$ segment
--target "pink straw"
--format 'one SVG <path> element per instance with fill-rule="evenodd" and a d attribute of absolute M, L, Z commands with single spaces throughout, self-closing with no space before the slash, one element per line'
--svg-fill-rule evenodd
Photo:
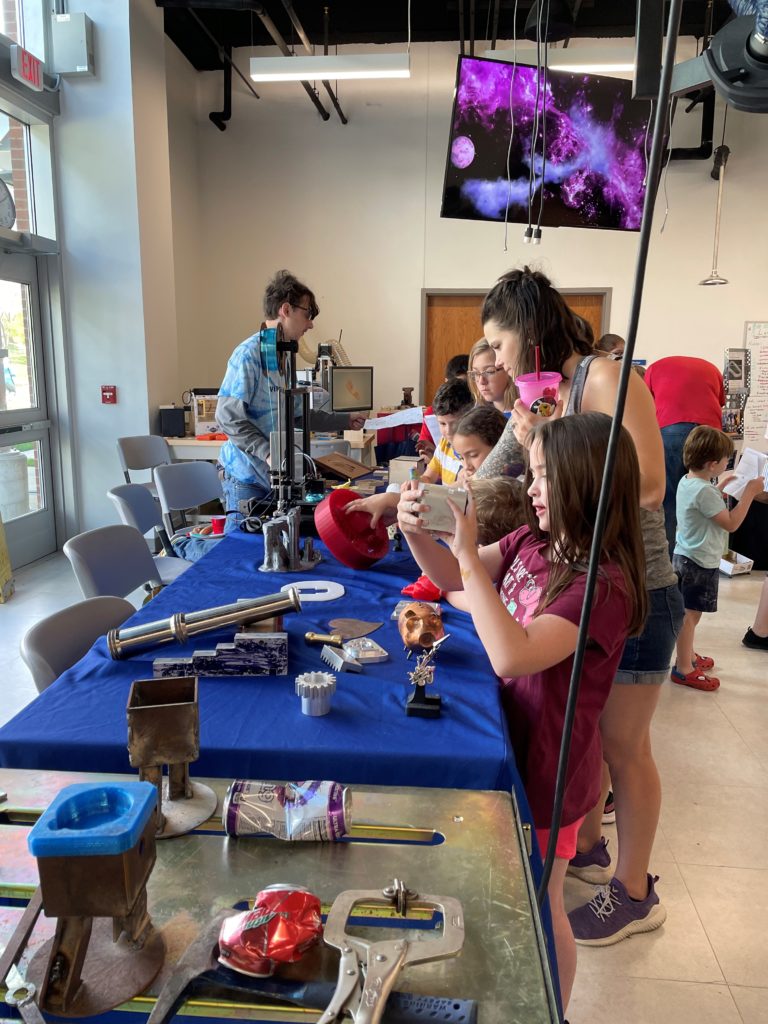
<path fill-rule="evenodd" d="M 536 344 L 535 349 L 535 367 L 536 377 L 539 381 L 541 377 L 540 358 L 540 346 Z"/>

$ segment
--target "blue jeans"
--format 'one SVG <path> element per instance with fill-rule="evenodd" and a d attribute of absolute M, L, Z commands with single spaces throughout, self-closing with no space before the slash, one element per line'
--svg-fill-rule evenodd
<path fill-rule="evenodd" d="M 688 436 L 698 424 L 690 422 L 683 422 L 669 425 L 661 428 L 661 432 L 664 450 L 666 477 L 666 488 L 663 504 L 665 520 L 665 530 L 669 546 L 670 557 L 672 556 L 675 544 L 676 526 L 676 493 L 679 482 L 687 473 L 682 458 L 683 447 Z"/>
<path fill-rule="evenodd" d="M 677 583 L 669 586 L 648 591 L 649 610 L 643 633 L 627 640 L 615 679 L 616 683 L 631 684 L 660 684 L 666 679 L 684 615 L 683 600 Z"/>
<path fill-rule="evenodd" d="M 224 496 L 224 505 L 227 516 L 225 528 L 225 534 L 238 529 L 243 516 L 228 513 L 239 510 L 240 502 L 245 500 L 265 498 L 270 494 L 270 490 L 258 484 L 244 483 L 231 476 L 225 470 L 220 470 L 221 479 Z"/>

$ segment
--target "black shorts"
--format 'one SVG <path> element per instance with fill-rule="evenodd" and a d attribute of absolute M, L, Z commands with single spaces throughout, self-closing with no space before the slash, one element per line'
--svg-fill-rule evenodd
<path fill-rule="evenodd" d="M 685 556 L 674 553 L 673 558 L 673 567 L 678 575 L 680 588 L 682 592 L 684 606 L 687 610 L 711 613 L 717 611 L 717 603 L 719 576 L 719 568 L 704 568 Z"/>

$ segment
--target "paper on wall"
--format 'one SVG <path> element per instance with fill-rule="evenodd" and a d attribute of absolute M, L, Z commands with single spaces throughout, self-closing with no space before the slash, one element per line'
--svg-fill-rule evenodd
<path fill-rule="evenodd" d="M 735 469 L 736 476 L 724 486 L 723 491 L 737 500 L 740 500 L 749 481 L 758 476 L 763 476 L 764 490 L 768 491 L 768 455 L 750 448 L 745 448 L 742 453 L 741 457 Z"/>
<path fill-rule="evenodd" d="M 364 424 L 364 429 L 369 430 L 376 430 L 395 427 L 401 425 L 420 423 L 423 422 L 423 411 L 421 407 L 410 407 L 382 417 L 367 419 Z"/>

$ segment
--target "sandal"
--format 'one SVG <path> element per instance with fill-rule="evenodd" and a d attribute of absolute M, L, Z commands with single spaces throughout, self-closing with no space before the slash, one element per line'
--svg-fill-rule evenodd
<path fill-rule="evenodd" d="M 691 687 L 702 691 L 711 692 L 717 690 L 720 685 L 720 680 L 716 677 L 712 676 L 708 676 L 696 668 L 690 673 L 682 674 L 675 666 L 671 671 L 671 678 L 673 682 Z"/>
<path fill-rule="evenodd" d="M 693 664 L 694 668 L 701 672 L 706 672 L 714 667 L 714 659 L 694 653 Z"/>

